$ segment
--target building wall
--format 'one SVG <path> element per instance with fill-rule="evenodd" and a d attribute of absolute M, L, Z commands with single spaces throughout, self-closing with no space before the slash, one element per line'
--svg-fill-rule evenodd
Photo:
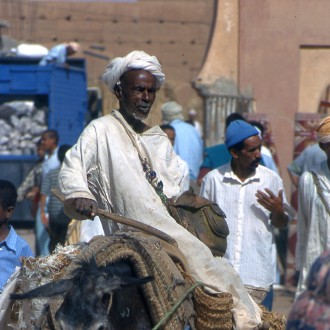
<path fill-rule="evenodd" d="M 324 54 L 328 49 L 323 49 L 322 58 L 307 56 L 307 51 L 302 51 L 306 45 L 328 46 L 330 42 L 329 28 L 330 22 L 326 17 L 330 9 L 330 2 L 326 0 L 276 0 L 253 0 L 245 1 L 241 0 L 239 9 L 240 21 L 239 77 L 240 89 L 251 87 L 256 101 L 256 111 L 267 113 L 270 119 L 280 160 L 282 174 L 288 187 L 288 180 L 286 165 L 292 160 L 293 148 L 294 120 L 296 112 L 317 112 L 317 105 L 325 90 L 326 86 L 329 82 L 329 62 L 322 59 L 329 56 Z M 323 78 L 319 79 L 312 79 L 313 76 Z"/>
<path fill-rule="evenodd" d="M 330 46 L 325 47 L 319 46 L 312 47 L 300 47 L 300 59 L 299 82 L 300 80 L 299 89 L 299 105 L 298 103 L 299 112 L 315 112 L 315 109 L 319 108 L 320 101 L 326 98 L 327 87 L 330 83 Z"/>
<path fill-rule="evenodd" d="M 100 86 L 105 93 L 105 106 L 111 108 L 116 104 L 115 99 L 106 97 L 108 94 L 99 79 L 106 66 L 108 60 L 92 56 L 91 52 L 111 59 L 118 56 L 122 56 L 135 49 L 142 50 L 157 56 L 161 63 L 167 78 L 166 88 L 160 93 L 156 108 L 167 98 L 173 98 L 182 104 L 187 112 L 189 107 L 195 107 L 202 113 L 202 100 L 191 86 L 191 82 L 199 72 L 205 55 L 210 35 L 214 4 L 214 0 L 146 0 L 113 2 L 45 1 L 17 0 L 0 0 L 0 19 L 9 21 L 10 27 L 3 30 L 3 34 L 7 34 L 21 42 L 38 43 L 50 48 L 56 44 L 73 40 L 78 41 L 82 47 L 82 51 L 77 56 L 84 56 L 87 62 L 89 86 Z M 155 110 L 150 119 L 151 124 L 158 123 L 160 119 L 160 113 Z"/>
<path fill-rule="evenodd" d="M 219 79 L 225 79 L 233 82 L 233 84 L 237 85 L 238 67 L 238 56 L 239 34 L 239 0 L 223 0 L 215 2 L 214 12 L 216 12 L 214 20 L 213 31 L 211 37 L 212 37 L 203 66 L 195 80 L 196 85 L 212 84 Z"/>

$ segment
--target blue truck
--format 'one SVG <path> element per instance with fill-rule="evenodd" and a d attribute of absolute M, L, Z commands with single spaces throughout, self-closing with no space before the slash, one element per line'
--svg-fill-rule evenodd
<path fill-rule="evenodd" d="M 27 121 L 22 112 L 16 116 L 4 118 L 12 103 L 29 102 L 39 109 L 39 113 L 43 112 L 46 128 L 56 129 L 60 137 L 59 144 L 74 144 L 86 124 L 86 115 L 88 111 L 88 92 L 85 59 L 68 59 L 68 66 L 60 66 L 52 65 L 38 66 L 39 59 L 14 57 L 2 57 L 0 61 L 0 121 L 4 126 L 0 126 L 0 138 L 2 142 L 0 153 L 0 179 L 6 179 L 11 181 L 18 187 L 37 160 L 37 156 L 30 150 L 20 150 L 16 149 L 8 150 L 12 140 L 22 133 L 15 129 L 10 129 L 11 124 L 15 124 L 23 126 L 35 132 L 40 125 L 31 120 Z M 28 228 L 33 226 L 34 220 L 31 214 L 29 201 L 24 201 L 17 204 L 12 220 L 17 227 Z M 28 145 L 29 140 L 24 143 L 24 139 L 32 139 L 31 133 L 19 137 L 20 145 Z M 10 131 L 8 137 L 4 137 L 5 128 Z"/>

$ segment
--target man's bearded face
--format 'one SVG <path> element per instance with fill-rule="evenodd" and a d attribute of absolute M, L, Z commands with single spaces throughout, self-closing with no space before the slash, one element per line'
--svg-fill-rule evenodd
<path fill-rule="evenodd" d="M 147 118 L 149 114 L 156 97 L 157 88 L 156 85 L 156 79 L 150 72 L 143 70 L 132 70 L 134 71 L 129 71 L 122 76 L 120 84 L 116 93 L 120 103 L 120 109 L 125 113 L 128 118 L 133 118 L 137 120 L 143 120 Z"/>
<path fill-rule="evenodd" d="M 246 169 L 247 171 L 251 172 L 255 170 L 258 166 L 261 160 L 261 141 L 258 135 L 257 135 L 250 137 L 245 140 L 243 148 L 241 150 L 237 151 L 237 162 L 241 164 L 241 167 Z"/>

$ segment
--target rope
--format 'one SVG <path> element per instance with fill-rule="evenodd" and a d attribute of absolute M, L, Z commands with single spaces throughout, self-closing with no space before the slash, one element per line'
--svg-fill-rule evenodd
<path fill-rule="evenodd" d="M 196 287 L 205 285 L 201 282 L 195 282 L 192 286 L 179 300 L 160 320 L 152 329 L 153 330 L 158 330 L 163 323 L 165 323 L 170 316 L 175 312 L 188 296 L 191 292 L 195 290 Z"/>

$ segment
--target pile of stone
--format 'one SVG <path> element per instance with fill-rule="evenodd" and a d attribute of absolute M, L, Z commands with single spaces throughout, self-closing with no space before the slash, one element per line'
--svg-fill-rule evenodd
<path fill-rule="evenodd" d="M 11 102 L 7 102 L 0 105 L 0 155 L 34 155 L 36 152 L 36 143 L 40 138 L 43 131 L 47 129 L 46 116 L 46 109 L 36 108 L 33 101 L 15 101 Z"/>

